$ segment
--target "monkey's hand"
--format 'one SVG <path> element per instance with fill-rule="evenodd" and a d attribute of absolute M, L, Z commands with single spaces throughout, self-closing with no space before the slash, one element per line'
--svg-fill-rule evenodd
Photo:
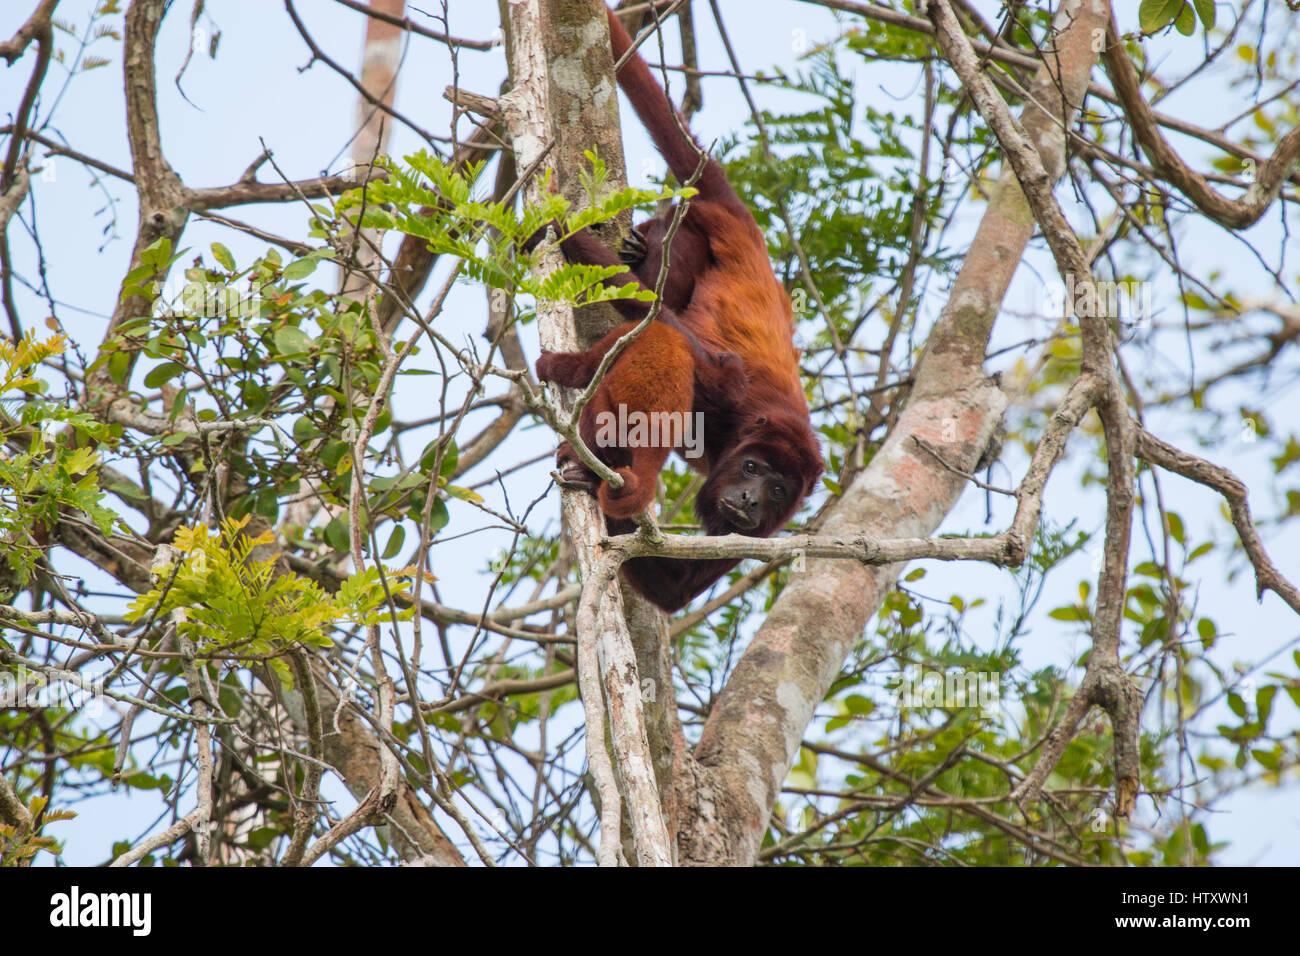
<path fill-rule="evenodd" d="M 540 380 L 552 382 L 570 388 L 584 388 L 590 383 L 594 370 L 589 356 L 585 353 L 551 352 L 543 352 L 535 364 L 536 374 Z"/>
<path fill-rule="evenodd" d="M 619 258 L 622 263 L 635 270 L 646 258 L 648 249 L 645 237 L 640 231 L 634 228 L 625 237 L 619 251 Z"/>
<path fill-rule="evenodd" d="M 569 447 L 566 442 L 557 453 L 557 470 L 551 474 L 558 486 L 565 489 L 594 493 L 601 482 L 597 475 L 574 458 L 566 455 L 565 450 Z"/>

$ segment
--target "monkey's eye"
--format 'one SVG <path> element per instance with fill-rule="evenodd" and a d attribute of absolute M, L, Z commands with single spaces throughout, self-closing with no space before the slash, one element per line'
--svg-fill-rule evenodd
<path fill-rule="evenodd" d="M 758 470 L 756 462 L 752 460 L 745 460 L 742 467 L 745 475 L 756 475 Z"/>
<path fill-rule="evenodd" d="M 774 500 L 783 500 L 786 495 L 786 488 L 780 484 L 774 484 L 771 489 L 771 494 Z"/>

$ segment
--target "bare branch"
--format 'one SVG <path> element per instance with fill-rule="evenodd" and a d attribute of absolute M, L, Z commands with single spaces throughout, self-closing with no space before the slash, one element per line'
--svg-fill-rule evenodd
<path fill-rule="evenodd" d="M 1106 44 L 1103 59 L 1134 136 L 1160 176 L 1174 185 L 1206 215 L 1226 228 L 1245 229 L 1259 220 L 1278 197 L 1283 183 L 1293 172 L 1300 157 L 1300 124 L 1281 137 L 1272 156 L 1260 163 L 1240 200 L 1230 200 L 1211 187 L 1204 176 L 1188 166 L 1162 136 L 1157 119 L 1142 96 L 1136 71 L 1114 25 L 1113 17 L 1107 28 Z"/>

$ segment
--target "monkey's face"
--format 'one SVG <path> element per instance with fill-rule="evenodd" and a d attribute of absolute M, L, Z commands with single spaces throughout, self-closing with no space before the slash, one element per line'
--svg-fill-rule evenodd
<path fill-rule="evenodd" d="M 738 440 L 729 448 L 725 448 L 711 464 L 709 474 L 696 499 L 696 512 L 708 533 L 714 535 L 737 533 L 757 537 L 769 537 L 781 529 L 791 518 L 804 498 L 812 493 L 821 475 L 823 464 L 817 442 L 805 417 L 770 403 L 759 414 L 739 429 Z"/>
<path fill-rule="evenodd" d="M 774 520 L 783 523 L 784 517 L 791 509 L 792 498 L 789 480 L 770 465 L 760 452 L 755 452 L 739 457 L 735 472 L 718 494 L 718 508 L 732 531 L 744 534 L 768 534 L 758 529 L 770 526 Z"/>
<path fill-rule="evenodd" d="M 697 512 L 710 534 L 738 533 L 750 536 L 766 537 L 771 535 L 787 521 L 796 509 L 801 497 L 802 483 L 782 473 L 773 463 L 773 456 L 756 444 L 746 443 L 734 448 L 719 461 L 697 497 Z"/>

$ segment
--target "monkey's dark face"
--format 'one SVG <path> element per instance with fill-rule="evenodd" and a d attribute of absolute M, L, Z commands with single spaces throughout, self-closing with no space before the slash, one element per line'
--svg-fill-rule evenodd
<path fill-rule="evenodd" d="M 768 537 L 785 524 L 796 509 L 802 496 L 802 482 L 785 475 L 773 465 L 771 456 L 752 444 L 738 446 L 719 463 L 697 496 L 697 511 L 710 534 L 738 533 L 750 536 Z"/>
<path fill-rule="evenodd" d="M 770 524 L 773 516 L 784 514 L 789 508 L 791 497 L 789 481 L 757 453 L 741 458 L 737 472 L 719 492 L 718 507 L 731 529 L 742 534 L 751 534 L 764 525 Z"/>

